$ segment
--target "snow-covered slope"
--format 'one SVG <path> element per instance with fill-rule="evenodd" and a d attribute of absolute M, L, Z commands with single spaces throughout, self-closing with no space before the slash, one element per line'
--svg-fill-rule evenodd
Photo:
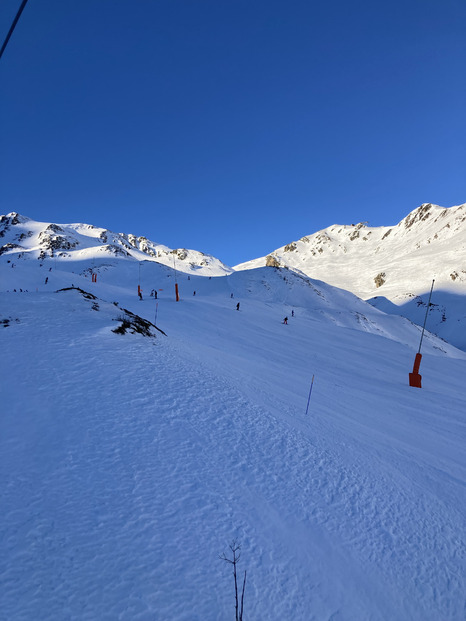
<path fill-rule="evenodd" d="M 335 225 L 282 247 L 265 257 L 236 266 L 235 270 L 248 269 L 265 265 L 278 265 L 296 269 L 310 276 L 351 291 L 363 299 L 370 299 L 374 305 L 388 312 L 398 312 L 418 323 L 423 323 L 431 283 L 435 278 L 435 290 L 429 320 L 429 329 L 466 350 L 466 204 L 448 208 L 444 208 L 430 204 L 423 204 L 395 226 L 372 228 L 363 223 L 355 225 Z"/>
<path fill-rule="evenodd" d="M 435 278 L 435 289 L 427 324 L 431 331 L 466 351 L 466 204 L 446 209 L 425 203 L 394 227 L 371 228 L 362 223 L 350 226 L 336 225 L 283 247 L 266 257 L 236 266 L 237 271 L 265 265 L 286 267 L 350 291 L 386 312 L 403 315 L 419 325 L 424 321 L 431 281 Z M 12 266 L 23 260 L 36 259 L 41 267 L 56 267 L 62 261 L 74 264 L 76 273 L 96 271 L 97 267 L 104 270 L 127 263 L 125 269 L 135 274 L 135 266 L 152 261 L 191 275 L 198 274 L 212 276 L 229 274 L 234 270 L 213 257 L 194 250 L 179 249 L 173 250 L 142 237 L 113 232 L 85 224 L 61 224 L 36 222 L 15 213 L 0 217 L 0 255 Z"/>
<path fill-rule="evenodd" d="M 403 318 L 385 314 L 347 292 L 284 270 L 264 268 L 209 278 L 185 273 L 176 276 L 182 300 L 174 301 L 174 270 L 150 260 L 142 263 L 140 279 L 144 300 L 137 299 L 138 267 L 121 256 L 94 260 L 95 283 L 82 261 L 21 261 L 12 269 L 3 256 L 0 301 L 1 386 L 0 444 L 1 512 L 0 564 L 1 616 L 6 619 L 212 621 L 235 618 L 232 568 L 219 558 L 234 537 L 243 545 L 238 574 L 247 569 L 244 619 L 292 621 L 343 620 L 451 621 L 463 619 L 465 606 L 465 391 L 466 354 L 428 334 L 423 342 L 423 389 L 409 388 L 408 381 L 421 330 Z M 144 338 L 129 310 L 157 325 L 165 335 L 149 325 Z M 311 377 L 316 376 L 306 416 Z M 125 334 L 113 331 L 129 323 Z"/>
<path fill-rule="evenodd" d="M 195 250 L 179 249 L 172 250 L 163 245 L 154 243 L 145 237 L 137 237 L 131 234 L 115 233 L 105 229 L 86 224 L 61 224 L 37 222 L 14 212 L 0 217 L 0 255 L 7 254 L 12 261 L 31 258 L 46 261 L 56 257 L 65 260 L 79 261 L 105 257 L 109 258 L 122 257 L 142 261 L 146 260 L 153 261 L 166 265 L 175 266 L 177 270 L 189 273 L 195 272 L 210 275 L 220 275 L 233 271 L 214 257 Z"/>

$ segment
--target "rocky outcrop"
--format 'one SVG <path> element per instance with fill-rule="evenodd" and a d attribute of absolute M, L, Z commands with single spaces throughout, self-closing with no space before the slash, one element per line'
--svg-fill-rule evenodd
<path fill-rule="evenodd" d="M 380 272 L 374 279 L 375 284 L 377 288 L 381 287 L 386 281 L 386 273 L 384 272 Z"/>
<path fill-rule="evenodd" d="M 271 267 L 280 267 L 280 263 L 277 258 L 273 255 L 268 255 L 266 258 L 266 266 Z"/>

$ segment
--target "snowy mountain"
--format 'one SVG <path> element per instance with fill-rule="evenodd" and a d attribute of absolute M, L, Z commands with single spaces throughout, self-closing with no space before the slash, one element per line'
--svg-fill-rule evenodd
<path fill-rule="evenodd" d="M 425 204 L 412 212 L 396 226 L 371 228 L 364 223 L 353 225 L 336 225 L 286 245 L 267 256 L 235 266 L 234 271 L 264 266 L 285 267 L 352 292 L 385 312 L 404 316 L 421 326 L 425 319 L 431 282 L 435 280 L 434 293 L 428 315 L 428 328 L 434 333 L 466 351 L 466 205 L 448 208 Z M 87 269 L 88 276 L 98 266 L 102 271 L 120 265 L 122 259 L 137 262 L 153 261 L 184 273 L 214 276 L 229 274 L 234 270 L 213 257 L 194 250 L 178 249 L 173 250 L 142 237 L 109 231 L 86 224 L 61 224 L 36 222 L 16 213 L 0 217 L 0 254 L 12 262 L 32 258 L 50 264 L 58 259 L 76 263 L 78 274 Z"/>
<path fill-rule="evenodd" d="M 369 227 L 365 222 L 354 225 L 334 225 L 276 250 L 267 256 L 235 266 L 235 270 L 247 269 L 267 265 L 281 266 L 296 269 L 309 276 L 348 290 L 385 311 L 404 315 L 416 323 L 423 323 L 432 280 L 436 279 L 428 323 L 430 330 L 459 347 L 466 348 L 466 204 L 445 208 L 430 204 L 422 204 L 394 227 Z"/>
<path fill-rule="evenodd" d="M 219 275 L 231 272 L 231 269 L 213 257 L 194 250 L 180 249 L 170 249 L 163 245 L 154 243 L 145 237 L 137 237 L 131 234 L 116 233 L 87 224 L 61 224 L 37 222 L 17 213 L 13 212 L 0 217 L 0 255 L 8 254 L 17 259 L 37 259 L 44 261 L 57 257 L 64 260 L 81 261 L 96 258 L 127 258 L 139 261 L 156 261 L 161 264 L 173 267 L 180 271 L 190 273 L 194 272 L 209 275 Z"/>
<path fill-rule="evenodd" d="M 179 271 L 123 246 L 130 256 L 112 253 L 90 242 L 82 225 L 48 233 L 62 237 L 59 248 L 44 248 L 38 237 L 45 227 L 10 221 L 2 239 L 23 249 L 7 249 L 0 257 L 0 407 L 0 461 L 1 503 L 0 571 L 1 617 L 10 620 L 35 620 L 216 621 L 236 618 L 232 567 L 219 558 L 235 538 L 241 545 L 240 578 L 247 569 L 243 619 L 294 621 L 350 620 L 367 621 L 456 621 L 464 617 L 466 584 L 465 481 L 466 354 L 427 332 L 423 342 L 422 389 L 408 387 L 408 378 L 419 342 L 420 328 L 402 317 L 384 313 L 346 291 L 293 272 L 265 267 L 209 277 L 196 270 Z M 79 245 L 64 249 L 72 234 Z M 175 302 L 175 281 L 182 299 Z"/>

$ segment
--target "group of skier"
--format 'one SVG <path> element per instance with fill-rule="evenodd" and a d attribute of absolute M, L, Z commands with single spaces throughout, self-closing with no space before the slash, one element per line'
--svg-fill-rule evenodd
<path fill-rule="evenodd" d="M 156 300 L 157 298 L 157 290 L 153 288 L 150 294 L 151 297 L 155 297 Z M 288 316 L 285 316 L 285 317 L 282 323 L 286 325 L 288 325 Z M 236 310 L 239 311 L 240 309 L 240 302 L 237 302 L 236 306 Z M 138 292 L 138 296 L 141 301 L 142 299 L 142 294 L 140 290 Z M 295 316 L 294 311 L 292 308 L 291 315 L 293 317 Z M 231 292 L 230 297 L 232 299 L 234 298 L 234 294 L 232 293 Z M 196 290 L 193 291 L 193 296 L 196 296 Z"/>
<path fill-rule="evenodd" d="M 286 325 L 288 325 L 288 316 L 285 316 L 285 317 L 282 323 Z M 240 307 L 240 302 L 238 302 L 236 306 L 236 310 L 239 311 Z M 294 311 L 292 308 L 291 315 L 293 317 L 295 316 Z M 231 297 L 233 297 L 233 294 L 231 294 Z"/>
<path fill-rule="evenodd" d="M 283 321 L 283 324 L 287 325 L 288 323 L 288 318 L 286 315 Z M 239 311 L 240 309 L 240 302 L 237 302 L 236 306 L 236 310 Z M 294 311 L 292 308 L 291 315 L 293 318 L 294 316 Z M 196 295 L 196 291 L 194 291 L 193 294 L 194 297 Z M 230 297 L 233 298 L 233 294 L 232 292 Z"/>

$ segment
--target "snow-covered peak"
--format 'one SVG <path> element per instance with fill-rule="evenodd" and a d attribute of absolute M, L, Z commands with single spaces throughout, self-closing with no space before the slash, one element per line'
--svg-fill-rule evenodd
<path fill-rule="evenodd" d="M 335 224 L 284 246 L 264 257 L 230 268 L 217 259 L 198 251 L 181 248 L 173 249 L 142 236 L 115 232 L 84 223 L 61 224 L 34 221 L 15 212 L 0 217 L 0 256 L 7 262 L 14 263 L 27 259 L 59 262 L 79 262 L 78 273 L 85 273 L 110 263 L 154 262 L 190 275 L 217 276 L 264 266 L 286 267 L 306 276 L 349 291 L 387 312 L 402 314 L 416 323 L 423 323 L 430 285 L 435 279 L 435 289 L 429 321 L 429 329 L 459 347 L 466 348 L 466 315 L 464 311 L 466 290 L 466 204 L 446 208 L 425 202 L 394 226 L 370 227 L 366 221 L 355 224 Z"/>
<path fill-rule="evenodd" d="M 11 212 L 7 214 L 0 216 L 0 224 L 2 227 L 9 226 L 13 226 L 21 223 L 25 223 L 29 221 L 29 218 L 20 214 L 16 212 Z"/>
<path fill-rule="evenodd" d="M 352 291 L 361 297 L 368 298 L 383 284 L 385 293 L 392 297 L 405 288 L 415 293 L 425 289 L 425 283 L 435 277 L 448 287 L 452 283 L 466 282 L 466 274 L 462 252 L 466 247 L 466 204 L 448 208 L 426 203 L 414 210 L 395 226 L 369 227 L 367 221 L 349 225 L 334 225 L 290 243 L 263 257 L 237 265 L 236 270 L 247 269 L 264 265 L 284 266 L 298 268 L 309 276 L 316 277 Z M 444 261 L 443 252 L 457 252 L 454 263 Z M 406 263 L 417 262 L 415 274 L 406 269 Z M 426 264 L 425 257 L 426 247 L 431 260 Z M 380 272 L 385 272 L 384 283 L 379 276 Z M 389 269 L 395 265 L 399 267 L 396 271 Z M 455 266 L 459 268 L 458 276 L 455 272 Z"/>
<path fill-rule="evenodd" d="M 410 213 L 395 226 L 370 227 L 366 222 L 348 225 L 334 225 L 290 243 L 261 258 L 238 265 L 233 269 L 240 270 L 267 265 L 297 269 L 308 276 L 350 291 L 364 299 L 375 299 L 374 304 L 389 312 L 399 311 L 414 321 L 422 323 L 426 300 L 422 300 L 435 278 L 435 293 L 436 315 L 432 329 L 447 339 L 466 331 L 466 317 L 464 313 L 464 297 L 466 293 L 466 204 L 447 208 L 425 203 Z M 459 346 L 465 347 L 466 341 L 462 339 L 453 341 Z"/>
<path fill-rule="evenodd" d="M 33 258 L 43 261 L 52 258 L 60 260 L 89 260 L 110 257 L 140 261 L 153 261 L 175 268 L 179 271 L 189 273 L 197 273 L 210 276 L 231 273 L 231 269 L 216 258 L 198 251 L 183 248 L 171 249 L 164 245 L 153 242 L 146 237 L 125 233 L 116 233 L 106 229 L 83 223 L 61 224 L 35 221 L 13 212 L 0 217 L 0 255 L 7 254 L 14 261 Z"/>

